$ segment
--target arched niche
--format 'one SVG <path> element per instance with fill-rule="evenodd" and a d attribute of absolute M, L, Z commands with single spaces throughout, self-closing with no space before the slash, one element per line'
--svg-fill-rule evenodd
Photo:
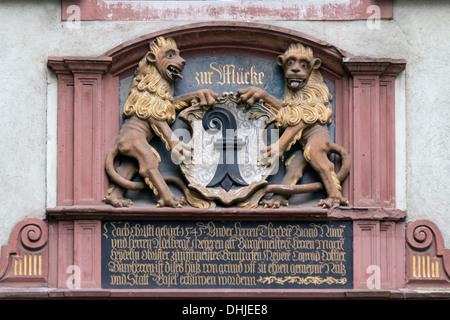
<path fill-rule="evenodd" d="M 322 71 L 338 78 L 344 76 L 346 72 L 342 64 L 343 57 L 348 59 L 351 55 L 329 44 L 299 32 L 277 27 L 261 24 L 216 22 L 218 23 L 200 23 L 178 27 L 146 35 L 125 43 L 107 52 L 105 56 L 113 58 L 110 72 L 114 75 L 126 74 L 126 72 L 133 72 L 138 62 L 148 51 L 148 44 L 158 36 L 171 37 L 175 40 L 184 58 L 221 55 L 242 55 L 266 59 L 275 61 L 277 56 L 285 51 L 291 42 L 299 42 L 312 48 L 316 56 L 323 60 Z"/>

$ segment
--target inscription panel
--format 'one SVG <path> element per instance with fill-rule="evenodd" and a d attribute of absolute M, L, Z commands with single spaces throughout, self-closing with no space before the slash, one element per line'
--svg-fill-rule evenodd
<path fill-rule="evenodd" d="M 269 222 L 227 221 L 104 221 L 102 227 L 102 287 L 112 289 L 146 289 L 239 288 L 278 289 L 282 288 L 299 289 L 353 288 L 353 280 L 352 221 L 316 222 Z"/>

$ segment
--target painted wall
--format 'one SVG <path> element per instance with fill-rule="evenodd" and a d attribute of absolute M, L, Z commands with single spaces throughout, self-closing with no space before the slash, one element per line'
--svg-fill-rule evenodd
<path fill-rule="evenodd" d="M 27 217 L 45 218 L 45 207 L 54 207 L 57 187 L 56 176 L 56 77 L 47 67 L 47 57 L 52 56 L 98 56 L 122 43 L 152 32 L 194 22 L 190 20 L 138 21 L 97 21 L 61 22 L 61 1 L 45 0 L 41 1 L 1 1 L 0 6 L 0 89 L 0 107 L 4 115 L 0 129 L 0 139 L 3 150 L 0 154 L 0 244 L 7 244 L 11 228 L 19 221 Z M 397 80 L 396 115 L 397 207 L 408 211 L 408 220 L 428 219 L 436 223 L 444 235 L 446 246 L 450 248 L 450 201 L 447 194 L 450 171 L 450 155 L 448 151 L 450 136 L 450 90 L 447 90 L 450 77 L 450 41 L 447 36 L 450 32 L 450 5 L 445 1 L 394 1 L 394 19 L 380 21 L 375 28 L 367 21 L 287 21 L 261 20 L 256 22 L 293 29 L 325 41 L 356 56 L 400 58 L 407 60 L 407 66 Z"/>

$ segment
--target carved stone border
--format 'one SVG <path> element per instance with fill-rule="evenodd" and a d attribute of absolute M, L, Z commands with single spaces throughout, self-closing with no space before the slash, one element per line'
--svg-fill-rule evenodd
<path fill-rule="evenodd" d="M 354 220 L 354 247 L 355 289 L 348 291 L 319 293 L 324 296 L 358 297 L 358 290 L 367 290 L 368 267 L 375 265 L 381 267 L 381 290 L 394 290 L 404 287 L 405 276 L 404 253 L 405 212 L 395 209 L 395 157 L 394 153 L 395 137 L 394 105 L 395 99 L 395 79 L 407 63 L 403 60 L 358 58 L 325 42 L 292 30 L 267 25 L 238 22 L 202 22 L 151 33 L 123 44 L 98 57 L 50 57 L 48 63 L 58 76 L 58 144 L 58 194 L 57 207 L 46 209 L 51 227 L 51 244 L 49 286 L 56 289 L 55 295 L 69 296 L 96 292 L 99 296 L 126 296 L 133 293 L 101 290 L 99 260 L 101 221 L 108 219 L 146 219 L 199 220 L 212 219 L 237 220 Z M 115 208 L 101 204 L 107 185 L 107 180 L 103 167 L 105 151 L 113 144 L 119 128 L 118 81 L 132 74 L 138 62 L 147 51 L 149 42 L 158 36 L 173 37 L 177 43 L 184 58 L 211 55 L 243 55 L 272 60 L 285 51 L 290 43 L 299 42 L 312 48 L 316 56 L 322 60 L 322 73 L 335 84 L 336 142 L 349 150 L 355 167 L 343 185 L 343 195 L 350 199 L 351 207 L 326 210 L 317 207 L 268 209 L 220 208 L 213 210 L 185 207 L 178 210 L 152 207 Z M 280 297 L 309 296 L 305 291 L 267 291 L 205 290 L 197 292 L 176 290 L 141 291 L 132 294 L 152 297 L 218 297 L 226 294 L 231 297 L 254 296 Z M 81 291 L 67 289 L 67 269 L 77 263 L 86 272 L 81 283 Z M 90 140 L 88 144 L 76 147 L 77 136 Z M 84 164 L 78 160 L 89 161 Z M 83 96 L 85 100 L 76 99 Z"/>
<path fill-rule="evenodd" d="M 48 273 L 48 227 L 46 222 L 38 219 L 30 218 L 19 222 L 13 229 L 11 233 L 8 245 L 4 245 L 1 249 L 0 272 L 0 286 L 22 286 L 24 282 L 29 286 L 37 286 L 46 284 Z"/>
<path fill-rule="evenodd" d="M 408 226 L 406 235 L 407 245 L 406 265 L 407 267 L 407 286 L 413 288 L 429 287 L 440 288 L 450 288 L 450 249 L 446 249 L 442 235 L 437 225 L 430 221 L 426 220 L 418 220 L 413 222 Z"/>
<path fill-rule="evenodd" d="M 157 211 L 147 208 L 122 208 L 118 209 L 107 206 L 90 207 L 82 206 L 70 206 L 70 207 L 47 209 L 52 228 L 51 241 L 59 244 L 50 254 L 51 275 L 50 284 L 59 290 L 67 290 L 67 268 L 75 263 L 83 270 L 91 270 L 85 276 L 88 281 L 81 281 L 81 288 L 95 288 L 100 289 L 100 267 L 98 263 L 99 256 L 93 254 L 101 251 L 101 225 L 104 220 L 175 220 L 185 221 L 189 220 L 202 221 L 216 220 L 265 221 L 326 221 L 330 220 L 353 221 L 353 275 L 354 290 L 368 290 L 367 281 L 371 274 L 369 268 L 374 265 L 379 268 L 380 290 L 396 290 L 405 286 L 405 212 L 394 209 L 364 208 L 335 208 L 327 210 L 318 207 L 314 208 L 291 209 L 282 211 L 275 209 L 211 209 L 183 208 L 179 209 L 163 208 Z M 157 293 L 178 296 L 191 291 L 184 289 L 160 289 L 156 290 L 138 290 L 135 294 L 152 296 Z M 239 295 L 244 293 L 251 297 L 262 292 L 255 290 L 247 290 L 229 289 L 229 294 Z M 204 297 L 212 297 L 223 290 L 199 290 L 198 295 L 203 291 Z M 285 295 L 304 294 L 302 290 L 284 290 Z M 276 296 L 277 290 L 266 289 L 263 294 Z M 92 269 L 96 264 L 99 269 Z"/>
<path fill-rule="evenodd" d="M 158 20 L 244 20 L 248 21 L 253 20 L 352 20 L 367 19 L 377 12 L 382 19 L 390 19 L 393 15 L 393 7 L 392 0 L 378 1 L 365 0 L 353 1 L 348 1 L 344 3 L 336 3 L 332 1 L 318 4 L 310 3 L 301 4 L 294 2 L 286 1 L 262 0 L 254 2 L 233 0 L 225 1 L 172 1 L 156 0 L 145 2 L 90 0 L 62 0 L 62 20 L 72 21 L 76 17 L 86 20 Z M 376 8 L 370 8 L 375 2 Z"/>
<path fill-rule="evenodd" d="M 50 222 L 33 218 L 22 220 L 13 228 L 8 245 L 2 246 L 0 265 L 0 293 L 1 297 L 80 298 L 86 297 L 109 298 L 133 297 L 150 298 L 225 298 L 251 297 L 266 298 L 334 298 L 338 299 L 367 298 L 401 299 L 408 298 L 443 298 L 449 296 L 448 291 L 450 287 L 450 250 L 445 248 L 442 235 L 436 224 L 427 220 L 413 221 L 406 229 L 406 242 L 404 217 L 399 215 L 394 219 L 383 219 L 376 211 L 372 213 L 382 220 L 354 220 L 354 289 L 346 290 L 240 290 L 223 289 L 181 290 L 101 290 L 100 274 L 101 224 L 102 219 L 114 219 L 128 217 L 127 212 L 120 216 L 109 216 L 108 212 L 103 212 L 103 216 L 92 216 L 87 220 L 73 219 L 68 209 L 65 215 L 52 218 Z M 367 282 L 371 274 L 368 267 L 376 265 L 381 269 L 381 288 L 368 291 Z M 72 271 L 71 266 L 78 266 L 81 272 L 79 287 L 68 286 Z M 87 208 L 71 209 L 80 212 Z M 181 218 L 176 215 L 175 220 Z"/>

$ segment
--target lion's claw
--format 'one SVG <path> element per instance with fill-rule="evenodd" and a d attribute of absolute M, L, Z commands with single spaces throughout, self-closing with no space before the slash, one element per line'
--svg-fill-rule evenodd
<path fill-rule="evenodd" d="M 131 205 L 133 205 L 133 203 L 130 199 L 119 197 L 121 198 L 110 196 L 104 196 L 106 197 L 102 200 L 107 204 L 110 204 L 115 207 L 118 208 L 124 207 L 128 207 Z"/>
<path fill-rule="evenodd" d="M 330 197 L 326 199 L 321 199 L 318 204 L 320 206 L 322 206 L 322 208 L 332 208 L 332 207 L 341 205 L 345 206 L 349 206 L 349 202 L 346 198 L 342 197 Z"/>
<path fill-rule="evenodd" d="M 159 199 L 156 206 L 159 207 L 163 207 L 182 208 L 184 204 L 185 205 L 187 204 L 185 198 L 183 197 L 171 197 L 162 199 L 164 198 Z"/>
<path fill-rule="evenodd" d="M 262 200 L 261 203 L 262 204 L 264 205 L 264 208 L 278 208 L 282 206 L 289 206 L 289 202 L 284 198 L 275 196 L 273 198 L 266 200 Z"/>

